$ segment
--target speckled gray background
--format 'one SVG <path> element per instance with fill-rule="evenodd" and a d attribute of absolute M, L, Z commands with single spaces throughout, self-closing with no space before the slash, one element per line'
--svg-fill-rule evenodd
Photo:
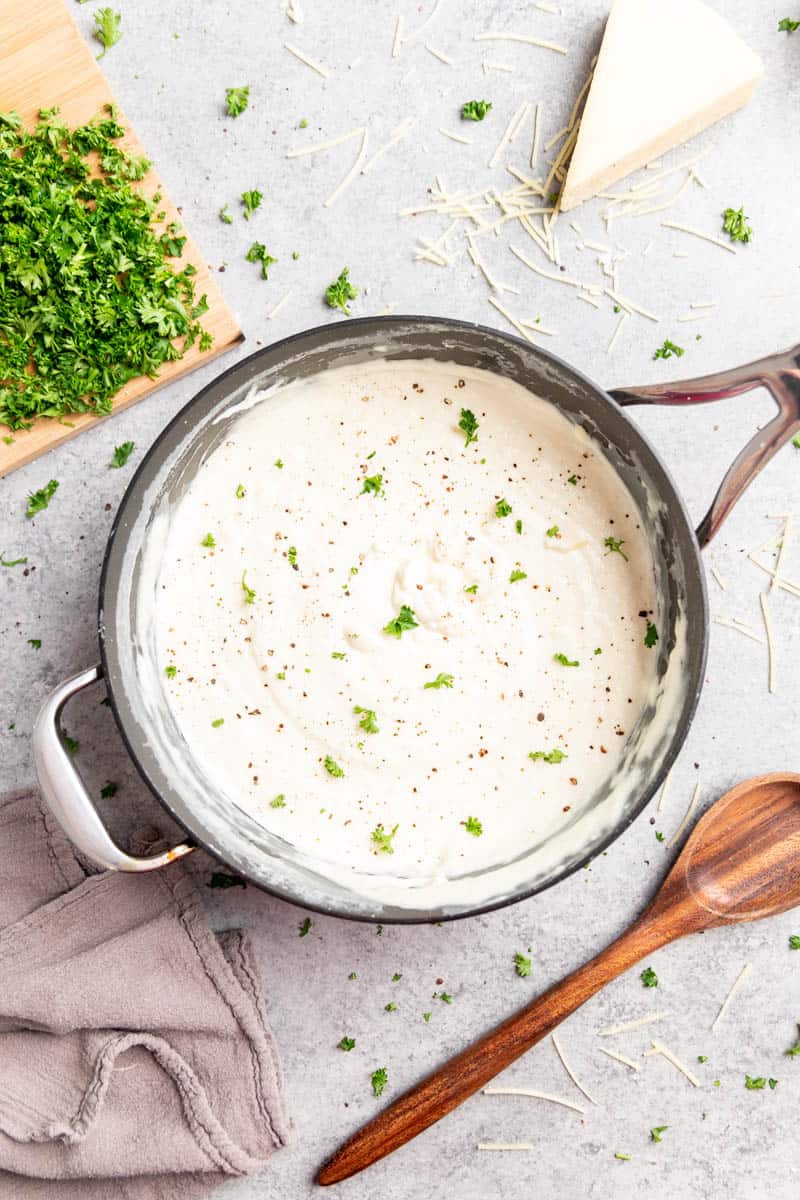
<path fill-rule="evenodd" d="M 485 166 L 510 113 L 522 99 L 545 100 L 547 138 L 562 125 L 600 35 L 606 0 L 559 0 L 562 16 L 547 15 L 532 4 L 445 0 L 425 39 L 454 59 L 447 67 L 417 43 L 390 58 L 396 14 L 415 28 L 431 5 L 400 0 L 304 0 L 305 22 L 290 27 L 281 1 L 243 2 L 117 0 L 124 35 L 102 66 L 209 262 L 227 269 L 217 278 L 248 336 L 239 356 L 283 335 L 336 317 L 320 303 L 324 287 L 346 263 L 362 293 L 353 310 L 433 313 L 503 323 L 486 301 L 487 288 L 464 254 L 450 270 L 413 262 L 414 234 L 443 232 L 443 218 L 399 219 L 397 211 L 421 199 L 438 171 L 452 191 L 510 178 Z M 749 774 L 798 767 L 800 600 L 783 592 L 772 600 L 779 656 L 777 693 L 768 695 L 765 647 L 714 624 L 706 688 L 662 814 L 652 807 L 599 861 L 545 895 L 497 914 L 439 928 L 372 928 L 316 917 L 308 937 L 297 938 L 303 912 L 253 890 L 206 893 L 215 924 L 250 926 L 257 945 L 298 1137 L 259 1180 L 236 1180 L 220 1192 L 232 1200 L 311 1197 L 313 1171 L 343 1137 L 378 1110 L 368 1082 L 374 1067 L 388 1066 L 390 1099 L 453 1051 L 595 952 L 621 930 L 652 893 L 673 856 L 654 831 L 675 832 L 698 779 L 705 804 Z M 560 1035 L 572 1065 L 599 1102 L 583 1115 L 530 1099 L 478 1096 L 408 1148 L 337 1190 L 343 1200 L 422 1200 L 433 1194 L 476 1200 L 564 1196 L 616 1200 L 646 1193 L 675 1200 L 797 1196 L 800 1185 L 800 1147 L 796 1133 L 800 1062 L 785 1057 L 800 1017 L 800 953 L 788 950 L 788 935 L 800 931 L 800 914 L 702 935 L 653 956 L 659 989 L 643 990 L 636 971 L 619 980 L 567 1022 Z M 750 359 L 798 340 L 799 39 L 775 32 L 792 3 L 717 0 L 766 63 L 766 77 L 750 107 L 697 140 L 715 147 L 701 168 L 709 189 L 692 188 L 670 216 L 713 231 L 725 206 L 746 204 L 756 237 L 737 257 L 662 229 L 657 215 L 622 222 L 614 238 L 631 252 L 621 274 L 621 290 L 659 313 L 659 325 L 632 318 L 611 357 L 605 351 L 617 317 L 577 301 L 572 291 L 533 278 L 498 239 L 489 256 L 501 278 L 522 291 L 504 299 L 518 315 L 537 316 L 558 333 L 547 345 L 607 385 L 669 378 L 677 364 L 651 360 L 665 335 L 688 347 L 679 372 L 693 374 Z M 31 780 L 30 730 L 38 704 L 53 684 L 96 660 L 95 608 L 100 564 L 114 509 L 140 455 L 177 409 L 236 355 L 229 355 L 1 482 L 2 550 L 29 557 L 29 568 L 0 571 L 3 663 L 0 744 L 5 784 Z M 760 627 L 758 593 L 767 580 L 745 557 L 777 527 L 769 517 L 798 507 L 800 451 L 787 446 L 759 478 L 707 554 L 727 586 L 709 582 L 712 611 Z M 666 459 L 698 519 L 730 459 L 772 406 L 758 394 L 706 409 L 636 414 Z M 79 765 L 95 795 L 108 778 L 120 784 L 109 818 L 120 833 L 143 813 L 165 820 L 132 771 L 98 688 L 68 710 L 67 727 L 80 740 Z M 320 204 L 350 163 L 352 147 L 289 162 L 285 150 L 368 123 L 374 148 L 408 114 L 418 117 L 417 131 L 329 210 Z M 662 1060 L 649 1058 L 636 1075 L 598 1053 L 597 1029 L 657 1009 L 671 1012 L 657 1034 L 702 1076 L 697 1090 Z M 537 1088 L 581 1101 L 547 1043 L 508 1070 L 502 1082 Z M 441 125 L 459 131 L 460 102 L 481 95 L 495 102 L 490 120 L 468 129 L 473 145 L 458 145 L 436 132 Z M 567 58 L 521 44 L 479 44 L 474 33 L 502 28 L 565 42 Z M 266 195 L 251 225 L 219 223 L 217 210 L 254 185 Z M 24 517 L 25 495 L 53 477 L 62 485 L 49 510 L 32 523 Z M 267 284 L 242 254 L 255 236 L 280 260 Z M 708 1026 L 744 962 L 753 967 L 727 1018 L 713 1035 Z M 251 109 L 234 123 L 223 114 L 224 88 L 250 83 Z M 565 220 L 560 245 L 568 271 L 588 273 L 589 251 L 579 251 Z M 478 1153 L 480 1140 L 533 1141 L 537 1150 L 526 1154 Z M 324 81 L 282 49 L 288 39 L 334 72 Z M 597 204 L 575 214 L 588 238 L 606 241 Z M 615 1038 L 614 1046 L 637 1059 L 649 1043 L 646 1029 Z M 128 438 L 138 447 L 126 470 L 106 470 L 113 447 Z M 717 299 L 712 319 L 680 325 L 691 300 Z M 777 1077 L 777 1090 L 746 1091 L 744 1073 Z M 531 978 L 515 977 L 513 953 L 532 946 Z M 786 572 L 800 579 L 800 538 L 789 552 Z M 95 4 L 72 9 L 88 38 Z M 439 978 L 455 999 L 450 1007 L 430 999 Z M 483 58 L 515 66 L 514 73 L 481 72 Z M 358 1039 L 349 1055 L 335 1048 L 344 1032 Z M 292 294 L 274 321 L 266 315 L 289 288 Z M 653 1125 L 669 1125 L 661 1145 L 648 1140 Z"/>

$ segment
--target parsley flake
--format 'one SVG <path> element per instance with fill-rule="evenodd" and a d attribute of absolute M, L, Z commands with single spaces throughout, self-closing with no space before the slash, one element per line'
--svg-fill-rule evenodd
<path fill-rule="evenodd" d="M 454 675 L 443 673 L 439 673 L 435 679 L 425 683 L 423 690 L 432 689 L 453 688 L 454 684 Z"/>
<path fill-rule="evenodd" d="M 348 1036 L 343 1036 L 337 1045 L 341 1050 L 349 1052 L 356 1046 L 356 1040 Z"/>
<path fill-rule="evenodd" d="M 261 205 L 263 199 L 263 195 L 258 189 L 251 189 L 243 192 L 240 198 L 245 210 L 244 214 L 245 219 L 249 220 L 251 216 Z M 255 259 L 250 257 L 250 252 L 248 252 L 248 261 L 255 261 Z M 253 245 L 260 245 L 257 242 Z"/>
<path fill-rule="evenodd" d="M 299 928 L 298 936 L 302 938 L 308 934 L 311 928 L 313 923 L 310 917 L 306 917 L 302 923 L 298 928 Z"/>
<path fill-rule="evenodd" d="M 723 212 L 723 232 L 727 233 L 732 242 L 748 243 L 752 236 L 752 230 L 748 222 L 743 206 L 736 210 L 730 207 Z"/>
<path fill-rule="evenodd" d="M 579 667 L 580 664 L 578 660 L 569 660 L 565 654 L 560 652 L 554 654 L 553 657 L 555 661 L 566 667 Z"/>
<path fill-rule="evenodd" d="M 365 477 L 363 481 L 362 494 L 366 493 L 378 496 L 383 494 L 383 479 L 382 474 L 375 474 L 377 475 Z"/>
<path fill-rule="evenodd" d="M 509 576 L 509 583 L 513 583 L 527 578 L 527 573 L 520 569 L 513 569 Z"/>
<path fill-rule="evenodd" d="M 515 519 L 515 527 L 517 534 L 521 535 L 523 532 L 523 523 L 521 519 Z"/>
<path fill-rule="evenodd" d="M 669 1126 L 664 1126 L 660 1127 L 654 1127 L 650 1129 L 650 1137 L 653 1142 L 658 1143 L 662 1141 L 661 1134 L 668 1130 Z"/>
<path fill-rule="evenodd" d="M 224 718 L 220 717 L 212 720 L 211 725 L 212 728 L 217 728 L 221 727 L 224 723 Z"/>
<path fill-rule="evenodd" d="M 127 462 L 135 447 L 134 441 L 127 441 L 116 447 L 115 447 L 111 463 L 109 465 L 110 468 L 122 468 Z"/>
<path fill-rule="evenodd" d="M 176 678 L 177 672 L 177 667 L 171 664 L 164 667 L 164 672 L 167 678 L 172 679 Z"/>
<path fill-rule="evenodd" d="M 216 542 L 214 537 L 209 531 L 200 542 L 201 546 L 205 548 L 216 548 Z"/>
<path fill-rule="evenodd" d="M 656 839 L 660 843 L 664 841 L 665 836 L 663 832 L 659 831 L 655 831 L 655 835 Z"/>
<path fill-rule="evenodd" d="M 492 103 L 484 100 L 473 100 L 463 103 L 461 110 L 461 118 L 464 120 L 469 120 L 477 122 L 483 121 L 487 114 L 492 108 Z"/>
<path fill-rule="evenodd" d="M 391 981 L 394 982 L 398 982 L 402 977 L 402 973 L 397 972 L 393 974 Z"/>
<path fill-rule="evenodd" d="M 561 536 L 559 526 L 556 524 L 546 530 L 546 536 L 549 538 L 560 538 Z"/>
<path fill-rule="evenodd" d="M 481 836 L 483 832 L 483 827 L 481 821 L 477 818 L 469 815 L 465 823 L 466 832 L 476 837 Z"/>
<path fill-rule="evenodd" d="M 524 978 L 529 976 L 531 972 L 531 959 L 520 952 L 514 954 L 514 962 L 516 974 L 520 977 Z"/>
<path fill-rule="evenodd" d="M 329 307 L 340 309 L 347 316 L 351 315 L 347 302 L 357 298 L 358 290 L 351 283 L 349 279 L 349 268 L 345 267 L 340 273 L 336 280 L 329 284 L 325 292 L 325 300 Z"/>
<path fill-rule="evenodd" d="M 343 652 L 335 651 L 331 653 L 331 658 L 335 660 L 346 660 L 346 654 Z"/>
<path fill-rule="evenodd" d="M 63 743 L 68 753 L 74 756 L 77 752 L 79 748 L 79 741 L 68 734 L 65 731 L 62 736 Z"/>
<path fill-rule="evenodd" d="M 246 490 L 241 483 L 236 486 L 235 495 L 237 499 L 243 499 L 246 495 Z"/>
<path fill-rule="evenodd" d="M 226 105 L 227 113 L 230 117 L 235 118 L 242 114 L 247 109 L 249 102 L 249 86 L 246 85 L 241 87 L 234 87 L 226 88 Z"/>
<path fill-rule="evenodd" d="M 285 795 L 283 793 L 276 795 L 271 802 L 270 800 L 270 808 L 277 809 L 286 807 Z"/>
<path fill-rule="evenodd" d="M 48 507 L 51 500 L 59 486 L 59 481 L 51 479 L 43 488 L 29 494 L 27 503 L 26 516 L 31 518 Z"/>
<path fill-rule="evenodd" d="M 673 356 L 680 357 L 685 353 L 685 349 L 677 345 L 669 339 L 665 339 L 664 344 L 654 352 L 653 359 L 667 359 Z"/>
<path fill-rule="evenodd" d="M 655 972 L 651 967 L 647 967 L 641 972 L 640 977 L 642 983 L 645 988 L 653 988 L 658 986 L 658 978 Z"/>
<path fill-rule="evenodd" d="M 478 584 L 476 583 L 471 585 L 464 587 L 463 591 L 468 594 L 477 594 L 478 588 Z"/>
<path fill-rule="evenodd" d="M 260 242 L 253 242 L 245 256 L 246 260 L 252 263 L 257 262 L 261 262 L 261 278 L 265 280 L 269 279 L 269 267 L 278 261 L 268 253 L 264 244 Z"/>
<path fill-rule="evenodd" d="M 380 1067 L 372 1072 L 371 1077 L 371 1083 L 373 1094 L 376 1098 L 381 1096 L 388 1082 L 388 1073 L 386 1067 Z"/>
<path fill-rule="evenodd" d="M 35 638 L 29 638 L 28 641 L 28 645 L 37 650 L 41 649 L 42 643 L 41 639 Z"/>
<path fill-rule="evenodd" d="M 297 562 L 297 548 L 294 546 L 289 546 L 287 553 L 287 559 L 290 566 L 295 570 L 299 570 Z"/>
<path fill-rule="evenodd" d="M 331 777 L 340 778 L 344 776 L 344 771 L 330 756 L 326 756 L 324 760 L 324 768 Z"/>
<path fill-rule="evenodd" d="M 465 447 L 478 440 L 478 435 L 479 423 L 471 410 L 462 407 L 459 418 L 458 427 L 465 435 Z"/>
<path fill-rule="evenodd" d="M 387 623 L 383 628 L 383 632 L 389 635 L 397 638 L 401 638 L 403 632 L 418 627 L 415 617 L 414 611 L 406 605 L 402 605 L 400 609 L 398 615 Z"/>
<path fill-rule="evenodd" d="M 513 510 L 511 504 L 504 498 L 497 501 L 495 509 L 495 516 L 501 519 L 511 514 Z"/>
<path fill-rule="evenodd" d="M 388 1012 L 392 1012 L 397 1011 L 397 1005 L 394 1001 L 390 1001 L 384 1006 L 384 1010 Z"/>
<path fill-rule="evenodd" d="M 751 1077 L 749 1074 L 745 1074 L 745 1088 L 748 1090 L 763 1090 L 767 1085 L 767 1081 L 766 1077 Z"/>
<path fill-rule="evenodd" d="M 558 764 L 568 757 L 565 753 L 558 748 L 548 751 L 538 750 L 527 754 L 532 761 L 543 761 L 549 764 Z"/>
<path fill-rule="evenodd" d="M 604 540 L 603 544 L 606 549 L 606 556 L 611 553 L 619 553 L 622 558 L 627 562 L 629 561 L 628 557 L 621 547 L 625 544 L 625 539 L 617 539 L 612 536 L 608 536 Z"/>
<path fill-rule="evenodd" d="M 358 715 L 362 715 L 358 726 L 365 732 L 371 734 L 377 734 L 379 730 L 376 717 L 376 711 L 359 706 L 355 706 L 353 712 Z"/>
<path fill-rule="evenodd" d="M 800 1056 L 800 1025 L 798 1025 L 798 1037 L 795 1045 L 790 1048 L 785 1052 L 788 1057 L 796 1057 Z"/>
<path fill-rule="evenodd" d="M 96 11 L 94 15 L 94 21 L 96 28 L 93 32 L 94 36 L 101 44 L 103 48 L 100 54 L 96 56 L 98 60 L 102 59 L 109 48 L 118 42 L 121 38 L 120 26 L 121 18 L 120 14 L 115 12 L 109 7 L 104 7 Z"/>
<path fill-rule="evenodd" d="M 233 216 L 229 213 L 227 202 L 219 211 L 218 216 L 221 221 L 226 224 L 233 224 Z"/>
<path fill-rule="evenodd" d="M 800 20 L 797 20 L 789 18 L 784 18 L 779 21 L 778 27 L 778 31 L 791 33 L 800 28 Z"/>
<path fill-rule="evenodd" d="M 12 568 L 18 565 L 23 565 L 28 563 L 28 557 L 23 557 L 13 560 L 5 560 L 3 556 L 4 552 L 0 552 L 0 566 L 7 568 Z"/>
<path fill-rule="evenodd" d="M 789 945 L 792 950 L 800 950 L 800 935 L 789 935 Z"/>
<path fill-rule="evenodd" d="M 644 638 L 644 645 L 648 648 L 653 648 L 659 639 L 658 631 L 655 625 L 648 621 Z"/>
<path fill-rule="evenodd" d="M 375 853 L 381 853 L 394 854 L 392 842 L 400 826 L 396 824 L 390 832 L 386 832 L 383 825 L 379 823 L 372 832 L 371 837 L 372 842 L 377 846 Z"/>
<path fill-rule="evenodd" d="M 256 591 L 248 586 L 246 582 L 246 570 L 242 572 L 241 585 L 244 596 L 245 603 L 254 605 L 256 597 Z"/>
<path fill-rule="evenodd" d="M 118 784 L 112 781 L 108 781 L 101 790 L 100 794 L 102 798 L 111 798 L 118 792 Z"/>

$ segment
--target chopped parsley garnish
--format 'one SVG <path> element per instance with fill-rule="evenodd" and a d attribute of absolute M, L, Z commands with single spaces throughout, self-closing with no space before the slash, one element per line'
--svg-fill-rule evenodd
<path fill-rule="evenodd" d="M 792 444 L 795 448 L 800 449 L 800 434 L 794 436 L 792 440 Z"/>
<path fill-rule="evenodd" d="M 341 1050 L 349 1052 L 356 1046 L 356 1040 L 348 1036 L 343 1036 L 338 1044 L 338 1046 Z"/>
<path fill-rule="evenodd" d="M 432 999 L 439 999 L 443 1002 L 447 1004 L 452 1004 L 453 999 L 452 995 L 444 991 L 440 993 L 433 993 Z"/>
<path fill-rule="evenodd" d="M 568 478 L 567 482 L 572 485 L 576 486 L 578 482 L 578 478 L 576 474 L 571 474 Z"/>
<path fill-rule="evenodd" d="M 229 224 L 233 223 L 233 216 L 229 213 L 227 202 L 219 211 L 219 219 L 224 223 Z"/>
<path fill-rule="evenodd" d="M 276 809 L 286 807 L 285 795 L 282 793 L 275 796 L 275 797 L 270 803 L 270 808 Z"/>
<path fill-rule="evenodd" d="M 657 841 L 663 842 L 665 836 L 663 832 L 659 831 L 655 831 L 655 836 Z"/>
<path fill-rule="evenodd" d="M 268 253 L 264 244 L 260 242 L 253 242 L 245 256 L 247 261 L 252 263 L 257 262 L 261 262 L 261 278 L 265 280 L 269 279 L 269 267 L 278 261 Z"/>
<path fill-rule="evenodd" d="M 469 120 L 477 122 L 483 121 L 485 117 L 492 108 L 492 103 L 484 100 L 473 100 L 463 103 L 461 110 L 461 118 L 464 120 Z"/>
<path fill-rule="evenodd" d="M 350 317 L 350 310 L 347 302 L 357 298 L 358 290 L 351 283 L 349 279 L 349 268 L 345 267 L 335 281 L 328 286 L 325 292 L 325 301 L 330 307 L 339 309 Z"/>
<path fill-rule="evenodd" d="M 531 959 L 520 952 L 514 954 L 514 962 L 516 974 L 523 978 L 528 977 L 531 972 Z"/>
<path fill-rule="evenodd" d="M 549 764 L 558 764 L 568 757 L 565 753 L 558 748 L 546 752 L 541 750 L 529 752 L 528 757 L 533 761 L 541 760 Z"/>
<path fill-rule="evenodd" d="M 800 1056 L 800 1025 L 798 1025 L 798 1037 L 795 1045 L 790 1048 L 785 1052 L 788 1057 L 796 1057 Z"/>
<path fill-rule="evenodd" d="M 348 976 L 348 980 L 352 981 L 357 979 L 357 973 L 355 972 L 351 972 Z"/>
<path fill-rule="evenodd" d="M 650 1129 L 650 1137 L 653 1142 L 658 1143 L 662 1141 L 661 1134 L 668 1130 L 669 1126 L 664 1126 L 660 1127 L 654 1127 Z"/>
<path fill-rule="evenodd" d="M 35 638 L 29 638 L 28 641 L 28 645 L 37 650 L 41 649 L 42 643 L 41 639 Z"/>
<path fill-rule="evenodd" d="M 723 232 L 727 233 L 731 241 L 736 242 L 748 243 L 752 236 L 752 229 L 748 223 L 748 219 L 742 206 L 738 211 L 730 207 L 723 212 Z"/>
<path fill-rule="evenodd" d="M 800 950 L 800 935 L 789 935 L 789 945 L 792 950 Z"/>
<path fill-rule="evenodd" d="M 0 552 L 0 566 L 7 568 L 12 568 L 18 565 L 22 565 L 27 564 L 28 560 L 27 557 L 22 557 L 12 560 L 5 560 L 3 556 L 4 552 Z"/>
<path fill-rule="evenodd" d="M 478 584 L 476 583 L 471 585 L 463 587 L 464 592 L 468 594 L 476 594 L 478 590 Z"/>
<path fill-rule="evenodd" d="M 673 356 L 680 357 L 685 353 L 684 349 L 677 345 L 669 339 L 665 339 L 664 344 L 654 352 L 653 359 L 667 359 Z"/>
<path fill-rule="evenodd" d="M 515 527 L 517 534 L 521 535 L 523 532 L 523 523 L 521 519 L 515 519 Z"/>
<path fill-rule="evenodd" d="M 96 28 L 93 32 L 94 36 L 101 44 L 103 48 L 97 59 L 102 59 L 109 48 L 118 42 L 121 38 L 120 26 L 121 16 L 109 7 L 105 7 L 95 11 L 94 18 Z"/>
<path fill-rule="evenodd" d="M 504 498 L 497 501 L 495 509 L 495 516 L 498 518 L 504 518 L 512 513 L 513 510 L 511 504 Z"/>
<path fill-rule="evenodd" d="M 398 615 L 387 623 L 383 628 L 383 632 L 395 637 L 401 638 L 403 632 L 418 627 L 415 617 L 414 611 L 406 605 L 402 605 L 400 609 Z"/>
<path fill-rule="evenodd" d="M 787 17 L 780 20 L 778 26 L 778 31 L 791 33 L 800 28 L 800 20 L 791 19 Z"/>
<path fill-rule="evenodd" d="M 70 755 L 75 755 L 79 748 L 79 741 L 68 734 L 65 731 L 62 736 L 64 745 Z"/>
<path fill-rule="evenodd" d="M 479 425 L 474 413 L 470 409 L 462 408 L 460 412 L 460 418 L 458 423 L 458 427 L 465 435 L 465 446 L 477 441 Z"/>
<path fill-rule="evenodd" d="M 747 1090 L 763 1090 L 767 1085 L 767 1081 L 766 1077 L 751 1077 L 749 1074 L 745 1074 L 745 1086 Z"/>
<path fill-rule="evenodd" d="M 298 936 L 302 938 L 306 936 L 312 927 L 312 921 L 310 917 L 306 917 L 300 926 Z"/>
<path fill-rule="evenodd" d="M 465 823 L 466 832 L 476 837 L 481 836 L 483 832 L 483 827 L 481 821 L 477 818 L 469 815 Z"/>
<path fill-rule="evenodd" d="M 172 664 L 165 666 L 164 670 L 166 677 L 170 679 L 174 679 L 177 674 L 177 667 Z"/>
<path fill-rule="evenodd" d="M 392 1012 L 397 1011 L 397 1005 L 394 1001 L 390 1001 L 384 1006 L 384 1010 L 388 1012 Z"/>
<path fill-rule="evenodd" d="M 362 716 L 358 726 L 365 732 L 371 734 L 377 734 L 379 730 L 376 717 L 376 711 L 359 706 L 354 706 L 354 713 Z"/>
<path fill-rule="evenodd" d="M 571 660 L 563 653 L 559 652 L 554 654 L 553 657 L 555 661 L 566 667 L 579 667 L 580 664 L 578 660 Z"/>
<path fill-rule="evenodd" d="M 398 982 L 402 977 L 402 973 L 397 972 L 393 974 L 391 982 Z"/>
<path fill-rule="evenodd" d="M 248 586 L 246 582 L 246 570 L 242 572 L 241 585 L 244 596 L 245 603 L 250 604 L 254 604 L 256 597 L 256 591 Z"/>
<path fill-rule="evenodd" d="M 644 645 L 648 648 L 653 648 L 659 639 L 658 631 L 655 625 L 648 621 L 644 639 Z"/>
<path fill-rule="evenodd" d="M 513 569 L 510 574 L 509 579 L 509 583 L 513 583 L 527 578 L 527 573 L 520 569 Z"/>
<path fill-rule="evenodd" d="M 132 157 L 115 144 L 125 133 L 111 105 L 95 121 L 70 130 L 52 109 L 41 110 L 38 125 L 29 133 L 15 112 L 0 115 L 0 243 L 3 247 L 3 291 L 0 300 L 0 422 L 14 430 L 27 428 L 38 415 L 60 419 L 71 413 L 109 414 L 113 395 L 135 376 L 156 376 L 164 361 L 180 358 L 201 332 L 196 319 L 207 306 L 204 298 L 195 304 L 192 264 L 174 272 L 167 260 L 180 254 L 184 241 L 174 224 L 163 230 L 152 223 L 159 210 L 159 198 L 149 199 L 134 184 L 146 175 L 150 165 L 145 158 Z"/>
<path fill-rule="evenodd" d="M 324 767 L 328 774 L 336 778 L 344 777 L 344 771 L 330 756 L 326 756 L 324 760 Z"/>
<path fill-rule="evenodd" d="M 51 500 L 59 486 L 59 481 L 51 479 L 46 486 L 36 491 L 29 494 L 27 503 L 26 516 L 31 518 L 48 507 Z M 2 363 L 2 356 L 0 356 L 0 363 Z"/>
<path fill-rule="evenodd" d="M 614 1158 L 618 1160 L 627 1162 L 631 1161 L 631 1155 L 625 1153 L 619 1152 L 615 1152 Z"/>
<path fill-rule="evenodd" d="M 363 481 L 362 493 L 368 493 L 377 496 L 382 494 L 383 484 L 383 479 L 382 474 L 375 474 L 377 475 L 365 477 Z"/>
<path fill-rule="evenodd" d="M 110 468 L 120 468 L 124 466 L 135 448 L 135 444 L 131 441 L 127 441 L 116 447 L 115 447 L 111 463 L 109 465 Z"/>
<path fill-rule="evenodd" d="M 346 654 L 343 652 L 335 651 L 331 653 L 331 658 L 335 660 L 346 660 Z"/>
<path fill-rule="evenodd" d="M 381 1067 L 372 1072 L 371 1077 L 371 1083 L 373 1094 L 376 1098 L 381 1096 L 388 1082 L 388 1073 L 386 1067 Z"/>
<path fill-rule="evenodd" d="M 696 1060 L 700 1063 L 704 1063 L 708 1061 L 708 1056 L 704 1055 L 698 1055 Z"/>
<path fill-rule="evenodd" d="M 454 685 L 454 675 L 443 673 L 439 673 L 435 679 L 424 683 L 424 690 L 431 689 L 452 688 Z"/>
<path fill-rule="evenodd" d="M 546 536 L 549 538 L 557 538 L 561 536 L 559 526 L 556 524 L 546 530 Z"/>
<path fill-rule="evenodd" d="M 297 548 L 294 546 L 289 546 L 287 553 L 287 559 L 290 566 L 295 569 L 299 569 L 297 563 Z"/>
<path fill-rule="evenodd" d="M 237 485 L 235 493 L 236 499 L 243 499 L 246 495 L 246 490 L 241 483 Z"/>
<path fill-rule="evenodd" d="M 423 1013 L 423 1020 L 427 1023 L 429 1023 L 431 1018 L 432 1014 L 430 1011 Z"/>
<path fill-rule="evenodd" d="M 225 872 L 218 871 L 212 873 L 211 877 L 206 886 L 212 889 L 227 889 L 235 887 L 246 888 L 246 882 L 237 875 Z"/>
<path fill-rule="evenodd" d="M 376 853 L 381 852 L 389 854 L 393 854 L 393 848 L 392 841 L 400 826 L 396 824 L 390 832 L 385 831 L 383 824 L 378 824 L 371 834 L 371 840 L 377 847 Z"/>
<path fill-rule="evenodd" d="M 594 656 L 596 656 L 601 655 L 603 651 L 601 647 L 596 647 L 593 652 Z"/>
<path fill-rule="evenodd" d="M 118 792 L 118 784 L 112 781 L 108 781 L 101 790 L 100 794 L 102 798 L 111 798 Z"/>
<path fill-rule="evenodd" d="M 617 539 L 612 536 L 608 536 L 604 540 L 603 544 L 606 549 L 606 556 L 611 553 L 619 553 L 623 559 L 627 562 L 629 561 L 628 557 L 621 547 L 625 544 L 625 539 Z"/>
<path fill-rule="evenodd" d="M 309 123 L 306 118 L 302 118 L 299 122 L 299 128 L 303 129 L 307 128 Z"/>
<path fill-rule="evenodd" d="M 228 115 L 235 118 L 247 109 L 249 101 L 249 86 L 226 88 L 226 107 Z"/>
<path fill-rule="evenodd" d="M 283 461 L 279 458 L 275 460 L 273 465 L 279 469 L 283 469 L 284 465 Z"/>
<path fill-rule="evenodd" d="M 209 532 L 204 537 L 201 541 L 201 546 L 208 548 L 215 548 L 216 544 L 214 536 Z"/>
<path fill-rule="evenodd" d="M 224 723 L 224 718 L 220 717 L 212 720 L 211 724 L 212 728 L 217 728 L 221 727 Z"/>
<path fill-rule="evenodd" d="M 245 219 L 249 220 L 251 216 L 261 205 L 263 198 L 263 194 L 256 189 L 251 189 L 243 192 L 240 198 L 245 210 L 244 214 Z M 248 261 L 256 261 L 256 259 L 250 257 L 251 249 L 247 256 Z M 253 245 L 260 245 L 256 243 Z"/>
<path fill-rule="evenodd" d="M 647 967 L 641 972 L 640 977 L 642 983 L 645 988 L 653 988 L 658 986 L 658 978 L 655 972 L 651 967 Z"/>

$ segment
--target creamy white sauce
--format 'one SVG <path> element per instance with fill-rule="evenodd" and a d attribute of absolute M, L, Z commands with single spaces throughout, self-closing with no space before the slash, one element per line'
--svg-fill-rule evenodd
<path fill-rule="evenodd" d="M 379 362 L 329 371 L 258 398 L 228 429 L 225 440 L 202 465 L 172 512 L 157 579 L 156 642 L 160 666 L 177 668 L 163 683 L 174 718 L 201 770 L 224 796 L 312 859 L 319 873 L 339 880 L 372 874 L 372 893 L 415 904 L 424 891 L 516 859 L 574 821 L 613 775 L 644 708 L 656 692 L 656 651 L 643 644 L 648 618 L 656 622 L 653 560 L 634 500 L 593 441 L 546 401 L 493 374 L 430 361 Z M 383 631 L 405 604 L 418 624 L 397 638 Z M 478 440 L 467 446 L 458 424 L 462 407 L 479 421 Z M 378 733 L 365 732 L 355 706 L 374 711 Z M 393 835 L 389 854 L 372 837 L 377 827 Z M 380 495 L 364 491 L 364 479 L 381 476 Z M 452 677 L 452 687 L 424 688 L 441 674 Z M 324 767 L 327 756 L 344 774 L 334 777 Z M 603 544 L 608 536 L 622 542 L 620 554 Z M 501 499 L 512 507 L 509 516 L 496 516 Z M 537 750 L 561 761 L 530 760 Z"/>

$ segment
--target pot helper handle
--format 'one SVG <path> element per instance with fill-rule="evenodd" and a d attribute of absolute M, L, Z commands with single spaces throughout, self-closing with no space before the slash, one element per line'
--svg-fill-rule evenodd
<path fill-rule="evenodd" d="M 777 404 L 778 412 L 763 428 L 757 431 L 736 458 L 724 477 L 707 513 L 696 530 L 701 549 L 710 542 L 726 517 L 749 485 L 773 456 L 792 436 L 800 431 L 800 345 L 790 349 L 726 371 L 674 383 L 611 390 L 609 394 L 622 406 L 638 404 L 687 405 L 716 401 L 744 393 L 758 387 L 766 387 Z"/>
<path fill-rule="evenodd" d="M 110 836 L 93 804 L 64 744 L 60 723 L 60 715 L 67 701 L 73 696 L 102 677 L 102 668 L 98 665 L 82 672 L 61 684 L 46 698 L 37 716 L 33 731 L 33 751 L 35 767 L 43 798 L 73 844 L 85 857 L 105 869 L 126 872 L 138 872 L 154 870 L 190 853 L 196 847 L 185 843 L 150 857 L 132 856 L 121 849 Z"/>

